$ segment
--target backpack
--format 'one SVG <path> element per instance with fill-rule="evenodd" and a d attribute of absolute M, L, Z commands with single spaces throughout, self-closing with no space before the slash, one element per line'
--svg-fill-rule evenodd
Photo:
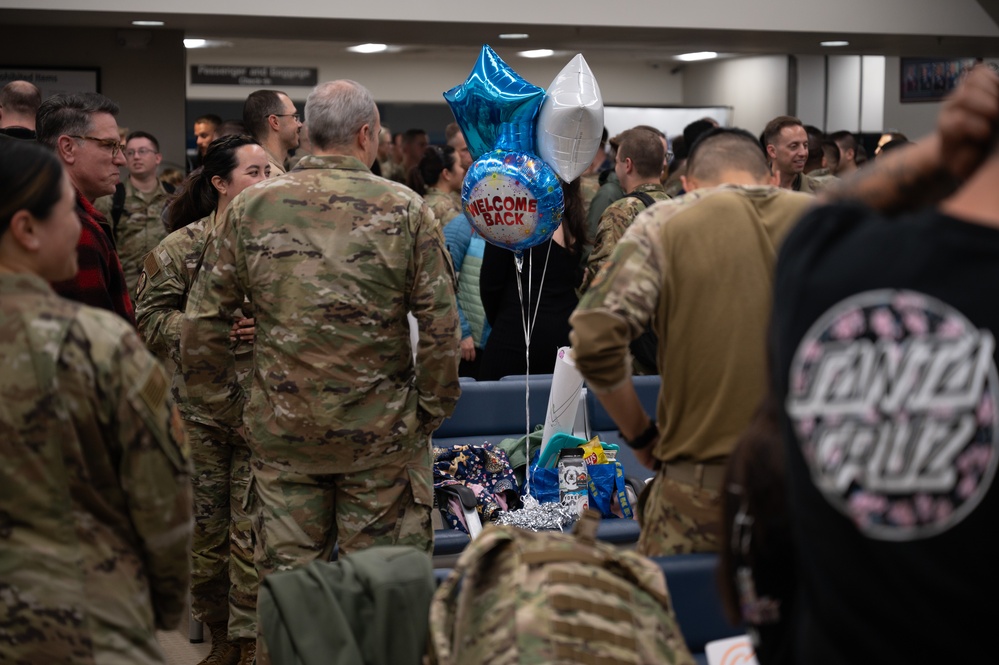
<path fill-rule="evenodd" d="M 680 633 L 660 566 L 644 556 L 594 540 L 600 514 L 589 510 L 578 520 L 574 534 L 529 531 L 509 526 L 489 526 L 464 550 L 455 568 L 434 594 L 430 612 L 430 656 L 435 665 L 480 665 L 580 663 L 590 665 L 693 665 L 694 661 Z"/>
<path fill-rule="evenodd" d="M 651 206 L 656 202 L 648 193 L 644 192 L 631 192 L 624 197 L 627 198 L 634 198 L 644 203 L 646 209 Z"/>

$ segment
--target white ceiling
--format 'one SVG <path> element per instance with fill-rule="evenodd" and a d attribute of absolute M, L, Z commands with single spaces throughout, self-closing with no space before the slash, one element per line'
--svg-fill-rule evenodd
<path fill-rule="evenodd" d="M 227 41 L 232 44 L 227 50 L 237 57 L 269 55 L 304 58 L 336 54 L 342 57 L 345 46 L 365 42 L 380 42 L 398 47 L 397 53 L 379 54 L 388 64 L 395 58 L 439 58 L 452 54 L 473 58 L 483 43 L 490 43 L 504 58 L 521 49 L 549 48 L 566 53 L 584 52 L 589 63 L 630 61 L 673 62 L 677 54 L 695 51 L 716 51 L 728 55 L 785 53 L 792 54 L 859 54 L 909 56 L 999 57 L 999 31 L 994 23 L 972 36 L 849 32 L 723 29 L 506 23 L 466 23 L 437 20 L 418 21 L 196 14 L 190 13 L 151 14 L 134 11 L 101 11 L 5 9 L 0 1 L 0 25 L 66 25 L 133 29 L 131 19 L 158 16 L 168 21 L 165 29 L 182 30 L 185 36 Z M 833 50 L 819 46 L 821 40 L 848 38 L 850 46 Z M 506 32 L 528 32 L 531 38 L 515 42 L 500 41 L 498 34 Z M 977 0 L 976 8 L 994 16 L 999 0 Z"/>

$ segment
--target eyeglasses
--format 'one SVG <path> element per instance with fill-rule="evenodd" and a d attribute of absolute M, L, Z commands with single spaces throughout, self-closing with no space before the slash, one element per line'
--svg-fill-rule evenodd
<path fill-rule="evenodd" d="M 129 149 L 124 152 L 125 156 L 130 158 L 136 156 L 145 156 L 151 154 L 157 154 L 157 150 L 146 148 L 140 148 L 138 149 Z"/>
<path fill-rule="evenodd" d="M 292 113 L 290 114 L 270 114 L 279 117 L 291 117 L 296 121 L 300 121 L 300 117 L 301 117 L 300 113 Z"/>
<path fill-rule="evenodd" d="M 66 135 L 73 139 L 86 140 L 92 141 L 111 151 L 112 160 L 120 153 L 124 153 L 124 148 L 118 139 L 105 139 L 91 136 L 73 135 Z"/>

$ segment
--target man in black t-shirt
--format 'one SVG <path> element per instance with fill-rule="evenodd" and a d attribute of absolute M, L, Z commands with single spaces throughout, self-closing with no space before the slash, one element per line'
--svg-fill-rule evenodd
<path fill-rule="evenodd" d="M 0 137 L 7 137 L 25 140 L 36 140 L 35 126 L 35 116 L 42 101 L 41 92 L 35 85 L 27 81 L 17 80 L 8 83 L 0 89 Z"/>
<path fill-rule="evenodd" d="M 999 333 L 999 154 L 995 144 L 999 114 L 999 77 L 979 67 L 942 108 L 937 132 L 910 148 L 896 150 L 825 198 L 835 203 L 808 214 L 784 242 L 777 268 L 772 333 L 772 371 L 786 451 L 790 515 L 797 561 L 798 601 L 794 627 L 796 663 L 833 663 L 994 662 L 992 613 L 982 608 L 999 593 L 999 569 L 992 544 L 999 517 L 999 375 L 996 368 L 996 339 Z"/>

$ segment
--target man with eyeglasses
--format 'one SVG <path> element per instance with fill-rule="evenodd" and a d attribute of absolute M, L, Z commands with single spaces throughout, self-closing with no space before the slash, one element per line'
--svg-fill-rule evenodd
<path fill-rule="evenodd" d="M 269 90 L 257 90 L 248 96 L 243 108 L 243 122 L 247 130 L 261 145 L 267 154 L 271 169 L 271 177 L 282 175 L 286 172 L 287 160 L 290 152 L 298 147 L 300 142 L 299 133 L 302 126 L 302 117 L 295 105 L 284 92 Z"/>
<path fill-rule="evenodd" d="M 134 297 L 146 254 L 157 246 L 167 233 L 163 218 L 163 210 L 170 199 L 174 188 L 158 180 L 158 167 L 162 159 L 157 139 L 147 132 L 133 131 L 126 138 L 124 153 L 127 161 L 128 177 L 124 183 L 119 183 L 113 195 L 97 199 L 94 205 L 110 222 L 119 257 L 126 279 L 130 296 Z"/>
<path fill-rule="evenodd" d="M 53 288 L 62 296 L 89 305 L 113 311 L 135 325 L 134 311 L 121 265 L 114 245 L 113 234 L 104 215 L 94 208 L 93 203 L 99 197 L 112 194 L 119 181 L 119 169 L 126 161 L 120 141 L 116 119 L 119 109 L 115 102 L 97 93 L 56 94 L 43 102 L 36 117 L 36 130 L 39 143 L 52 149 L 61 161 L 77 195 L 77 211 L 82 227 L 78 248 L 79 270 L 75 278 L 53 284 Z"/>

